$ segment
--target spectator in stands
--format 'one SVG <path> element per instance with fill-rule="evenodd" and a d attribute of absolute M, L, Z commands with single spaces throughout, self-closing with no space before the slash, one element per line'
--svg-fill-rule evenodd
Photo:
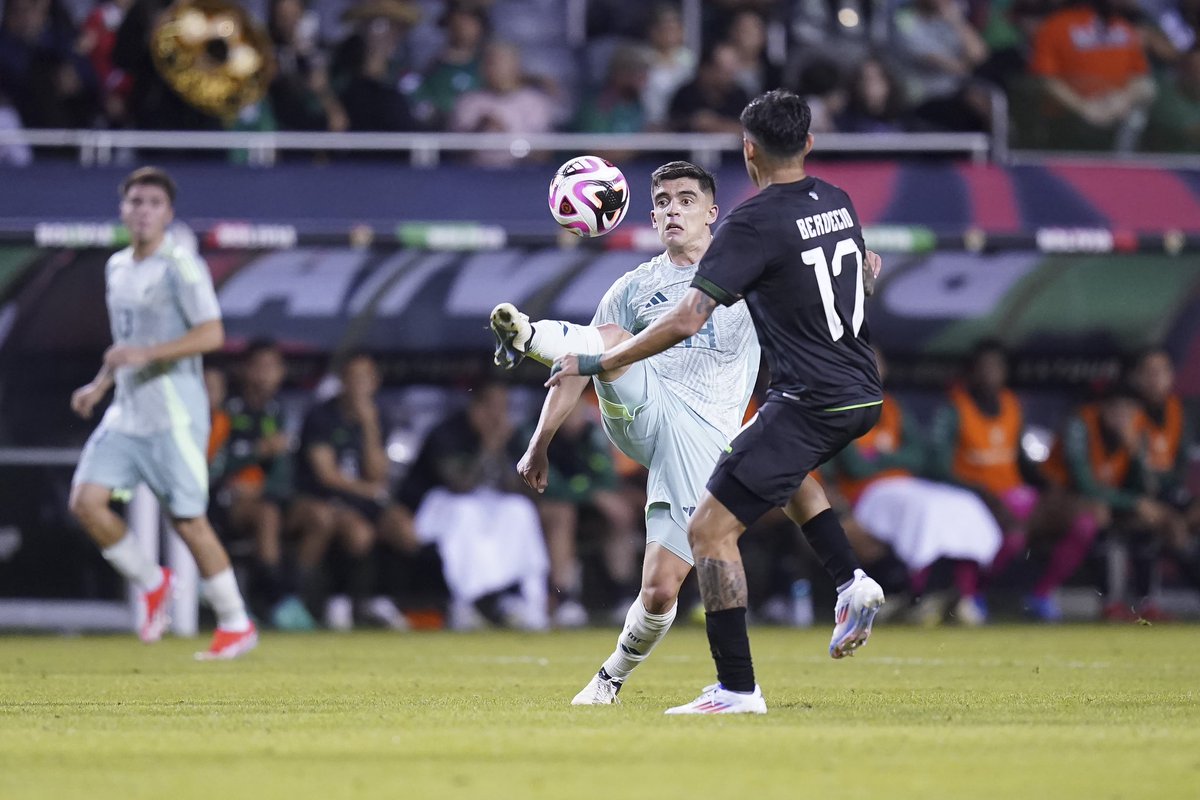
<path fill-rule="evenodd" d="M 25 166 L 32 162 L 32 149 L 26 144 L 17 142 L 0 146 L 0 165 L 15 166 Z M 18 113 L 0 89 L 0 132 L 18 131 L 22 129 L 21 119 Z"/>
<path fill-rule="evenodd" d="M 645 49 L 634 45 L 623 45 L 615 50 L 611 58 L 605 82 L 596 93 L 584 101 L 575 126 L 578 131 L 590 133 L 638 133 L 647 129 L 647 117 L 641 98 L 647 80 L 650 57 Z"/>
<path fill-rule="evenodd" d="M 96 79 L 90 65 L 74 48 L 75 34 L 69 18 L 56 0 L 11 0 L 5 6 L 0 24 L 0 89 L 11 97 L 26 128 L 61 127 L 92 127 L 98 108 Z"/>
<path fill-rule="evenodd" d="M 737 56 L 732 46 L 718 43 L 706 53 L 701 63 L 695 80 L 679 89 L 671 101 L 669 116 L 672 129 L 681 132 L 722 133 L 742 133 L 739 116 L 750 98 L 736 81 L 738 64 Z"/>
<path fill-rule="evenodd" d="M 272 340 L 251 341 L 242 356 L 238 371 L 240 392 L 215 409 L 210 444 L 212 508 L 218 513 L 218 529 L 227 536 L 249 537 L 254 546 L 249 593 L 259 612 L 278 629 L 309 630 L 316 624 L 297 594 L 297 586 L 283 556 L 284 509 L 291 496 L 291 457 L 283 410 L 277 398 L 285 375 L 283 356 Z"/>
<path fill-rule="evenodd" d="M 830 464 L 830 471 L 837 476 L 839 493 L 853 506 L 854 516 L 874 539 L 886 543 L 912 573 L 911 588 L 915 595 L 924 595 L 933 563 L 943 559 L 954 561 L 954 583 L 960 599 L 956 617 L 965 624 L 978 624 L 984 621 L 973 600 L 979 593 L 981 569 L 991 564 L 1000 547 L 1002 534 L 989 510 L 974 493 L 959 487 L 922 479 L 927 463 L 926 447 L 916 422 L 906 414 L 895 397 L 889 393 L 885 395 L 879 421 L 872 430 L 842 451 Z M 938 597 L 918 607 L 918 615 L 927 613 L 926 623 L 940 623 L 944 609 Z M 886 379 L 886 365 L 877 350 L 881 378 Z"/>
<path fill-rule="evenodd" d="M 362 352 L 346 357 L 339 371 L 342 388 L 338 395 L 312 409 L 304 420 L 296 465 L 296 496 L 289 518 L 299 535 L 298 565 L 307 600 L 313 601 L 330 546 L 338 542 L 347 561 L 346 594 L 332 597 L 326 607 L 326 625 L 339 630 L 351 628 L 356 619 L 396 629 L 405 628 L 405 621 L 390 597 L 376 594 L 376 560 L 374 554 L 377 541 L 406 554 L 417 549 L 410 512 L 393 500 L 390 488 L 388 456 L 385 449 L 386 417 L 376 398 L 381 379 L 374 359 Z"/>
<path fill-rule="evenodd" d="M 1169 536 L 1179 522 L 1169 506 L 1156 500 L 1147 493 L 1147 474 L 1143 457 L 1144 439 L 1139 428 L 1140 409 L 1138 399 L 1127 390 L 1119 388 L 1109 392 L 1098 401 L 1084 405 L 1069 419 L 1046 464 L 1046 473 L 1055 484 L 1077 493 L 1105 528 L 1129 544 L 1137 598 L 1131 607 L 1124 585 L 1110 584 L 1107 589 L 1106 619 L 1131 620 L 1140 615 L 1148 619 L 1162 619 L 1162 613 L 1150 599 L 1152 570 L 1161 553 L 1162 539 Z"/>
<path fill-rule="evenodd" d="M 144 130 L 216 130 L 222 127 L 221 121 L 193 107 L 168 86 L 155 67 L 150 48 L 150 36 L 157 17 L 171 5 L 172 0 L 135 0 L 121 22 L 112 51 L 112 64 L 132 79 L 128 100 L 128 119 L 133 127 Z"/>
<path fill-rule="evenodd" d="M 490 27 L 485 4 L 479 0 L 451 0 L 438 23 L 445 33 L 445 43 L 441 51 L 425 71 L 415 97 L 419 105 L 418 112 L 430 127 L 441 129 L 445 128 L 458 98 L 465 93 L 479 89 L 482 84 L 482 54 L 484 42 Z"/>
<path fill-rule="evenodd" d="M 1035 512 L 1044 517 L 1068 518 L 1066 523 L 1044 533 L 1057 539 L 1051 546 L 1050 561 L 1024 602 L 1027 614 L 1044 621 L 1056 621 L 1062 617 L 1054 595 L 1059 587 L 1073 575 L 1089 551 L 1097 533 L 1097 519 L 1086 511 L 1072 514 L 1039 507 L 1039 490 L 1047 482 L 1038 467 L 1027 458 L 1021 445 L 1024 422 L 1022 406 L 1016 395 L 1007 387 L 1008 371 L 1005 351 L 997 341 L 978 342 L 970 355 L 965 383 L 950 389 L 948 405 L 939 410 L 933 426 L 934 457 L 931 463 L 933 477 L 971 489 L 988 505 L 1004 533 L 1004 541 L 989 570 L 992 576 L 1001 574 L 1027 548 Z M 974 612 L 986 619 L 986 607 L 981 594 L 959 605 L 960 616 Z"/>
<path fill-rule="evenodd" d="M 116 45 L 117 33 L 123 20 L 133 4 L 133 0 L 100 0 L 94 7 L 85 20 L 76 46 L 79 53 L 88 59 L 98 80 L 105 115 L 111 125 L 120 127 L 126 120 L 129 94 L 133 84 L 132 78 L 113 64 L 113 51 Z"/>
<path fill-rule="evenodd" d="M 648 124 L 652 126 L 663 126 L 667 124 L 670 104 L 679 88 L 691 81 L 696 71 L 696 54 L 686 46 L 682 17 L 677 6 L 663 3 L 654 7 L 646 34 L 652 53 L 652 59 L 642 97 Z"/>
<path fill-rule="evenodd" d="M 483 59 L 483 88 L 462 95 L 456 102 L 451 123 L 454 131 L 523 134 L 545 133 L 551 130 L 554 111 L 549 95 L 525 84 L 522 73 L 520 52 L 514 45 L 494 41 L 485 48 Z M 509 151 L 477 151 L 471 159 L 477 166 L 506 167 L 515 164 L 518 158 Z"/>
<path fill-rule="evenodd" d="M 545 532 L 550 563 L 550 582 L 554 604 L 553 620 L 556 627 L 571 627 L 586 624 L 587 616 L 582 604 L 581 587 L 581 567 L 576 554 L 581 512 L 594 511 L 603 520 L 605 565 L 619 591 L 631 596 L 637 593 L 639 577 L 636 573 L 637 553 L 640 545 L 633 532 L 636 509 L 618 489 L 618 481 L 613 462 L 611 444 L 595 418 L 593 405 L 581 402 L 558 430 L 548 449 L 549 472 L 547 487 L 537 502 Z M 516 441 L 528 441 L 533 433 L 532 428 L 517 437 Z"/>
<path fill-rule="evenodd" d="M 396 132 L 414 131 L 420 127 L 407 97 L 399 88 L 398 63 L 404 36 L 422 17 L 421 9 L 406 0 L 365 0 L 351 7 L 343 16 L 343 20 L 353 26 L 353 33 L 338 46 L 333 61 L 334 84 L 339 87 L 339 98 L 349 119 L 350 129 L 356 131 Z"/>
<path fill-rule="evenodd" d="M 1144 145 L 1148 150 L 1195 153 L 1200 151 L 1200 43 L 1182 56 L 1172 72 L 1160 81 L 1157 95 L 1152 107 Z"/>
<path fill-rule="evenodd" d="M 946 130 L 982 130 L 988 127 L 990 101 L 986 90 L 971 82 L 972 73 L 989 57 L 987 45 L 968 21 L 958 0 L 915 0 L 911 5 L 900 8 L 895 14 L 895 43 L 908 84 L 909 98 L 914 106 L 914 115 L 931 127 Z"/>
<path fill-rule="evenodd" d="M 837 119 L 844 111 L 848 102 L 848 91 L 837 64 L 831 60 L 820 58 L 809 63 L 802 71 L 800 81 L 800 92 L 805 98 L 810 108 L 811 116 L 810 131 L 814 133 L 824 133 L 837 131 Z"/>
<path fill-rule="evenodd" d="M 320 48 L 318 16 L 306 7 L 306 0 L 271 0 L 268 10 L 268 32 L 275 49 L 276 73 L 271 83 L 268 96 L 277 127 L 282 130 L 342 132 L 348 130 L 351 121 L 331 85 L 326 55 Z"/>
<path fill-rule="evenodd" d="M 781 69 L 768 58 L 767 45 L 767 24 L 763 14 L 751 9 L 741 9 L 734 14 L 723 39 L 732 46 L 738 58 L 737 83 L 751 98 L 771 89 L 781 87 Z"/>
<path fill-rule="evenodd" d="M 1050 15 L 1038 31 L 1030 65 L 1031 73 L 1041 79 L 1045 95 L 1050 100 L 1044 145 L 1082 149 L 1107 148 L 1130 149 L 1145 122 L 1144 112 L 1154 98 L 1155 89 L 1140 35 L 1137 30 L 1115 12 L 1111 0 L 1085 0 Z"/>
<path fill-rule="evenodd" d="M 500 384 L 489 384 L 473 391 L 467 409 L 449 416 L 429 433 L 403 487 L 401 498 L 416 510 L 415 529 L 421 541 L 436 543 L 443 563 L 446 583 L 451 593 L 450 624 L 454 629 L 467 629 L 483 624 L 477 603 L 496 598 L 500 616 L 509 624 L 528 629 L 544 629 L 549 625 L 547 582 L 549 562 L 536 505 L 518 490 L 518 479 L 511 454 L 514 426 L 510 417 L 508 390 Z"/>
<path fill-rule="evenodd" d="M 869 57 L 861 62 L 849 85 L 849 97 L 846 108 L 836 119 L 835 124 L 838 130 L 846 132 L 869 133 L 892 133 L 904 130 L 904 102 L 902 92 L 890 70 L 878 58 Z"/>

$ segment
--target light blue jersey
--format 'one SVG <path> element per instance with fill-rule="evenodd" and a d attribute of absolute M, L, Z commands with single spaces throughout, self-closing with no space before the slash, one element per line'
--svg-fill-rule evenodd
<path fill-rule="evenodd" d="M 648 359 L 666 386 L 699 416 L 731 440 L 742 425 L 742 418 L 754 388 L 760 364 L 760 349 L 757 336 L 746 303 L 739 302 L 729 307 L 718 306 L 704 327 L 694 336 Z M 675 306 L 689 289 L 697 269 L 695 265 L 677 266 L 663 253 L 627 273 L 615 282 L 599 304 L 592 325 L 615 324 L 636 335 Z"/>
<path fill-rule="evenodd" d="M 132 247 L 113 254 L 106 266 L 106 298 L 113 341 L 117 344 L 150 346 L 179 338 L 196 325 L 222 317 L 207 264 L 191 250 L 168 235 L 156 253 L 138 263 L 134 261 Z M 102 427 L 130 435 L 149 435 L 172 428 L 209 427 L 209 411 L 202 374 L 202 357 L 192 356 L 172 361 L 152 363 L 140 368 L 122 367 L 115 372 L 116 395 L 102 422 Z"/>

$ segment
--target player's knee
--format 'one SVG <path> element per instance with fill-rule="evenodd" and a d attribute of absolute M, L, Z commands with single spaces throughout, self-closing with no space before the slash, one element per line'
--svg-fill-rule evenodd
<path fill-rule="evenodd" d="M 605 323 L 597 327 L 606 348 L 611 348 L 628 339 L 632 338 L 632 334 L 619 326 L 611 323 Z"/>
<path fill-rule="evenodd" d="M 348 511 L 339 526 L 343 545 L 348 553 L 353 556 L 359 556 L 367 554 L 374 545 L 376 535 L 374 528 L 365 518 Z"/>
<path fill-rule="evenodd" d="M 679 590 L 679 586 L 673 585 L 669 581 L 661 580 L 644 585 L 641 590 L 641 597 L 642 603 L 647 612 L 651 614 L 665 614 L 676 604 Z"/>
<path fill-rule="evenodd" d="M 74 518 L 86 525 L 98 515 L 107 507 L 109 496 L 108 491 L 96 491 L 96 487 L 85 484 L 79 484 L 72 488 L 68 504 L 69 511 Z"/>

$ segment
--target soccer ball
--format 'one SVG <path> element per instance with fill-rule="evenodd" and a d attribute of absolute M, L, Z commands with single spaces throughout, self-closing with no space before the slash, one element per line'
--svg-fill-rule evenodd
<path fill-rule="evenodd" d="M 620 169 L 610 162 L 597 156 L 585 155 L 570 159 L 557 170 L 550 184 L 548 204 L 554 218 L 563 228 L 580 237 L 596 237 L 606 234 L 619 224 L 628 210 L 629 200 L 628 185 Z"/>

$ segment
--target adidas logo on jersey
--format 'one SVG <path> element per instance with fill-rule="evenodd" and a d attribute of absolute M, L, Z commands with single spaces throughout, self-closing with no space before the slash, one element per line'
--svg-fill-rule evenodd
<path fill-rule="evenodd" d="M 650 308 L 668 302 L 668 298 L 659 290 L 642 308 Z"/>

